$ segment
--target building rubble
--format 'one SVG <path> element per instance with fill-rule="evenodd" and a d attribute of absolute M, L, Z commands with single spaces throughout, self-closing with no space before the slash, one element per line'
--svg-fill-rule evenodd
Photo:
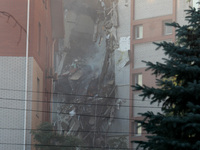
<path fill-rule="evenodd" d="M 115 82 L 113 53 L 115 49 L 119 47 L 117 37 L 117 27 L 119 26 L 118 19 L 117 0 L 65 0 L 65 10 L 66 34 L 65 39 L 59 41 L 59 50 L 55 52 L 55 70 L 58 75 L 58 79 L 55 83 L 54 93 L 59 93 L 54 95 L 54 109 L 57 113 L 53 120 L 55 125 L 55 129 L 59 130 L 64 134 L 77 136 L 84 140 L 89 145 L 98 146 L 96 147 L 106 146 L 108 129 L 111 125 L 116 112 L 124 101 L 120 99 L 115 99 Z M 88 30 L 86 26 L 91 21 L 93 28 Z"/>

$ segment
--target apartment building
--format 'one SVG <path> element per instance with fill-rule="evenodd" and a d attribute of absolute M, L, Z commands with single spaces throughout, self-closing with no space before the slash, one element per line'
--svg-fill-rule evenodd
<path fill-rule="evenodd" d="M 30 11 L 28 8 L 28 0 L 0 0 L 0 45 L 0 107 L 0 149 L 5 150 L 20 150 L 25 149 L 27 150 L 34 149 L 33 140 L 30 133 L 31 129 L 35 129 L 42 121 L 51 121 L 51 114 L 52 84 L 54 75 L 53 72 L 53 52 L 56 47 L 56 39 L 63 35 L 63 31 L 56 33 L 56 31 L 61 30 L 62 26 L 58 27 L 59 17 L 56 17 L 62 9 L 61 5 L 62 1 L 58 0 L 56 5 L 52 6 L 50 0 L 30 0 Z M 26 49 L 27 31 L 27 17 L 28 11 L 30 12 L 29 19 L 29 28 L 28 49 Z M 57 14 L 53 14 L 57 21 L 52 22 L 51 15 L 52 9 L 57 9 Z M 54 34 L 52 37 L 52 28 L 54 30 Z M 28 58 L 26 59 L 27 51 L 28 53 Z"/>
<path fill-rule="evenodd" d="M 151 86 L 156 86 L 155 83 L 156 77 L 151 75 L 151 71 L 145 71 L 146 67 L 142 60 L 149 61 L 154 63 L 159 62 L 163 62 L 162 58 L 166 58 L 162 50 L 155 50 L 156 46 L 151 42 L 157 42 L 166 41 L 175 42 L 175 29 L 166 25 L 165 23 L 176 22 L 182 25 L 186 23 L 185 18 L 185 14 L 184 10 L 189 8 L 189 6 L 193 6 L 198 7 L 196 3 L 198 0 L 189 1 L 185 0 L 132 0 L 131 13 L 131 48 L 130 79 L 130 83 L 134 85 L 137 83 L 141 85 L 146 84 L 144 85 Z M 130 117 L 130 133 L 131 133 L 129 137 L 130 143 L 130 148 L 134 149 L 137 145 L 130 142 L 135 140 L 145 140 L 145 131 L 140 127 L 138 123 L 134 122 L 135 119 L 142 119 L 138 113 L 143 113 L 147 111 L 152 111 L 156 113 L 161 110 L 157 104 L 151 105 L 149 100 L 142 101 L 142 97 L 139 97 L 140 91 L 134 91 L 134 92 L 130 89 L 130 105 L 130 109 L 129 113 Z"/>

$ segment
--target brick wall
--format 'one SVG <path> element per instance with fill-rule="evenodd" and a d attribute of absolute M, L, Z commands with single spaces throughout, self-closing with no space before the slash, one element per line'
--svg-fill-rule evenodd
<path fill-rule="evenodd" d="M 5 16 L 1 14 L 0 21 L 0 32 L 1 30 L 0 39 L 0 55 L 3 56 L 24 56 L 25 54 L 26 34 L 27 33 L 22 30 L 20 35 L 20 26 L 16 24 L 16 23 L 13 18 L 10 17 L 8 21 L 8 17 Z M 26 29 L 26 9 L 27 5 L 26 0 L 0 0 L 0 11 L 3 11 L 8 13 L 14 17 L 22 27 Z"/>

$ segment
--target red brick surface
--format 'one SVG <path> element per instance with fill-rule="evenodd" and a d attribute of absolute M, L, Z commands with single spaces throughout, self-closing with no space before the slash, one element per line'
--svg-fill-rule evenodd
<path fill-rule="evenodd" d="M 0 33 L 1 31 L 0 38 L 0 55 L 3 56 L 21 56 L 25 55 L 25 48 L 26 34 L 23 30 L 21 33 L 21 41 L 20 38 L 20 29 L 19 25 L 15 25 L 15 21 L 10 17 L 9 19 L 1 13 L 0 16 Z M 25 28 L 26 28 L 26 9 L 27 7 L 26 0 L 0 0 L 0 11 L 2 11 L 6 12 L 10 14 Z M 19 45 L 18 43 L 19 40 Z"/>

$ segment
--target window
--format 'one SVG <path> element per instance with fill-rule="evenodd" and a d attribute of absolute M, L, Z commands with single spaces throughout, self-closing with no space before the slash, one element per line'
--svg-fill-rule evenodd
<path fill-rule="evenodd" d="M 163 21 L 163 31 L 164 35 L 168 35 L 172 34 L 173 30 L 172 31 L 172 26 L 169 26 L 165 24 L 168 23 L 172 23 L 172 20 L 167 20 Z"/>
<path fill-rule="evenodd" d="M 134 81 L 135 85 L 138 84 L 142 86 L 143 82 L 142 81 L 142 74 L 135 74 L 134 77 Z"/>
<path fill-rule="evenodd" d="M 41 79 L 37 78 L 37 107 L 36 105 L 37 109 L 36 107 L 37 112 L 36 113 L 36 117 L 40 118 L 39 117 L 39 105 L 40 101 L 39 103 L 40 99 L 40 80 Z"/>
<path fill-rule="evenodd" d="M 125 0 L 125 6 L 128 7 L 128 0 Z"/>
<path fill-rule="evenodd" d="M 138 25 L 136 26 L 135 27 L 135 39 L 142 39 L 143 37 L 143 26 L 142 25 Z"/>
<path fill-rule="evenodd" d="M 139 123 L 135 122 L 134 125 L 134 135 L 137 136 L 141 136 L 142 134 L 142 130 L 141 123 Z"/>
<path fill-rule="evenodd" d="M 198 0 L 193 0 L 192 2 L 192 6 L 196 8 L 197 11 L 200 5 L 198 2 L 200 1 Z"/>
<path fill-rule="evenodd" d="M 38 55 L 40 55 L 41 43 L 41 25 L 39 21 L 38 26 Z"/>
<path fill-rule="evenodd" d="M 46 37 L 46 68 L 48 68 L 50 64 L 49 63 L 49 52 L 48 49 L 49 51 L 48 41 L 48 37 Z"/>
<path fill-rule="evenodd" d="M 43 5 L 44 3 L 46 10 L 47 8 L 47 0 L 43 0 Z"/>

